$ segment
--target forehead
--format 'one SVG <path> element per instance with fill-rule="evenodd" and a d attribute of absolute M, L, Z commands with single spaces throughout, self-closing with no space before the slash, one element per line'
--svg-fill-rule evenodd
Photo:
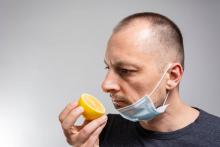
<path fill-rule="evenodd" d="M 106 61 L 117 62 L 124 62 L 134 64 L 142 65 L 151 62 L 155 55 L 155 50 L 152 48 L 155 48 L 155 44 L 152 41 L 151 29 L 141 29 L 138 25 L 137 27 L 133 27 L 113 34 L 109 40 L 107 47 L 105 58 Z"/>

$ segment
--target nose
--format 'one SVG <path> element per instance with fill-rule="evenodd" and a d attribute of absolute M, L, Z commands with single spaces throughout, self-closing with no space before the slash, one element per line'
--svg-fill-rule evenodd
<path fill-rule="evenodd" d="M 111 71 L 108 71 L 108 72 L 103 82 L 102 83 L 102 88 L 103 92 L 110 93 L 114 93 L 119 91 L 120 89 L 120 87 L 118 81 L 117 75 Z"/>

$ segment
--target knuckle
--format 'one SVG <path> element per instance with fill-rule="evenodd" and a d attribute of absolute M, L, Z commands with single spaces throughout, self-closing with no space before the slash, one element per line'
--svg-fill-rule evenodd
<path fill-rule="evenodd" d="M 89 136 L 89 132 L 86 130 L 81 130 L 78 135 L 78 142 L 82 144 L 87 140 Z"/>
<path fill-rule="evenodd" d="M 88 130 L 84 129 L 83 128 L 80 132 L 80 136 L 83 137 L 87 136 L 89 134 Z"/>
<path fill-rule="evenodd" d="M 65 120 L 62 124 L 62 128 L 65 130 L 68 130 L 69 128 L 68 124 Z"/>

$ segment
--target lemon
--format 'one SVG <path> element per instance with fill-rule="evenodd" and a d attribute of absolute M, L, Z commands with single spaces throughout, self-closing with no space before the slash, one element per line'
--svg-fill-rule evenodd
<path fill-rule="evenodd" d="M 105 115 L 105 107 L 103 105 L 98 99 L 91 95 L 86 93 L 83 93 L 80 98 L 79 101 L 79 106 L 83 107 L 84 109 L 83 116 L 84 116 L 86 120 L 92 120 L 97 118 L 103 115 L 104 113 Z"/>

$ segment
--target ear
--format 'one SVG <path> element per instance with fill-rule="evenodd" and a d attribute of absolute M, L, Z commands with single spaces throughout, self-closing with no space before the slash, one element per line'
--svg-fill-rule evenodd
<path fill-rule="evenodd" d="M 169 78 L 167 82 L 166 88 L 169 90 L 173 89 L 178 86 L 182 78 L 183 74 L 183 68 L 180 63 L 176 63 L 172 64 L 172 65 L 168 73 L 169 73 Z"/>

